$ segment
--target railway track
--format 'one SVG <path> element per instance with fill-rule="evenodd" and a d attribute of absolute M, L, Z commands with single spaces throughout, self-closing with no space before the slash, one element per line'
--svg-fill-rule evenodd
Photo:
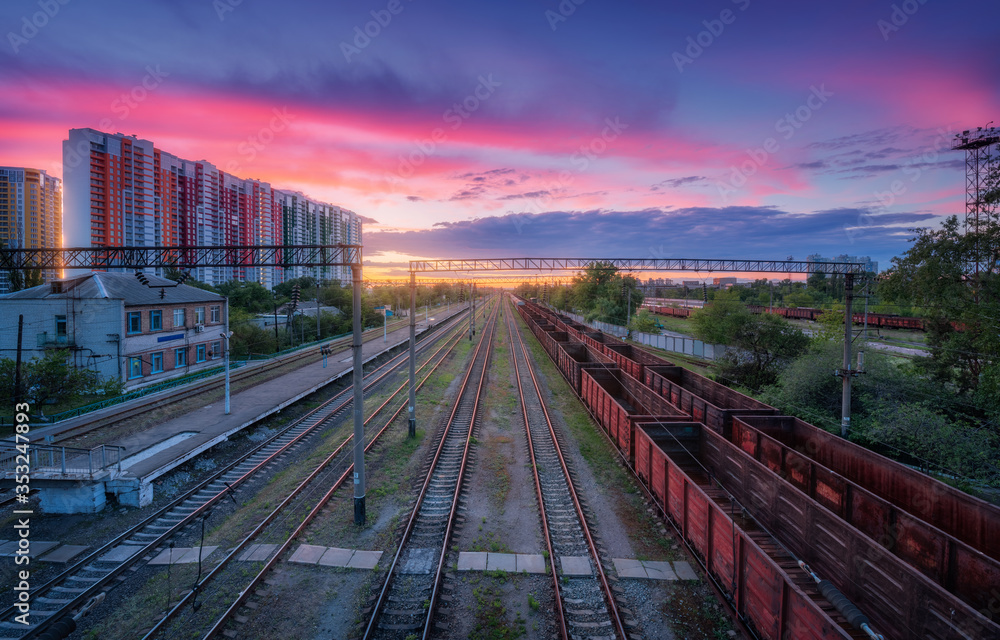
<path fill-rule="evenodd" d="M 176 637 L 181 630 L 208 629 L 203 638 L 213 638 L 230 625 L 245 601 L 295 541 L 324 510 L 330 500 L 343 485 L 353 471 L 351 435 L 313 469 L 304 480 L 264 518 L 189 592 L 145 635 L 144 639 Z M 369 450 L 407 407 L 405 399 L 385 421 L 379 418 L 400 396 L 407 396 L 408 382 L 403 382 L 365 420 L 365 451 Z M 239 579 L 244 568 L 234 561 L 254 542 L 261 543 L 278 543 L 277 549 L 249 581 Z M 424 373 L 420 386 L 443 364 L 464 336 L 464 326 L 453 327 L 450 338 L 421 365 L 417 372 Z M 197 604 L 197 594 L 212 585 L 211 596 Z M 280 528 L 292 522 L 297 523 L 290 536 L 280 532 Z M 208 612 L 225 606 L 225 612 L 219 617 L 212 617 Z"/>
<path fill-rule="evenodd" d="M 500 304 L 496 303 L 476 346 L 473 356 L 444 429 L 396 553 L 390 565 L 363 635 L 365 640 L 399 640 L 428 637 L 444 566 L 445 550 L 450 539 L 476 421 L 490 359 Z"/>
<path fill-rule="evenodd" d="M 142 521 L 76 562 L 61 573 L 42 585 L 35 586 L 32 591 L 31 624 L 25 625 L 14 620 L 19 611 L 14 604 L 0 612 L 0 638 L 29 638 L 36 637 L 57 623 L 64 624 L 71 613 L 85 607 L 114 582 L 124 580 L 124 572 L 164 544 L 173 536 L 205 515 L 213 505 L 226 498 L 238 487 L 255 478 L 287 452 L 312 440 L 333 420 L 349 413 L 352 402 L 352 390 L 348 388 L 338 393 L 236 460 L 219 470 Z M 376 388 L 393 373 L 407 365 L 408 355 L 404 351 L 366 376 L 365 392 Z M 442 328 L 462 334 L 463 314 L 458 315 Z M 419 354 L 427 350 L 436 340 L 427 338 L 418 345 Z"/>
<path fill-rule="evenodd" d="M 55 433 L 46 433 L 52 437 L 51 443 L 58 444 L 136 417 L 183 403 L 188 409 L 192 400 L 200 396 L 222 390 L 225 382 L 221 376 L 215 375 L 168 391 L 165 397 L 158 392 L 122 405 L 110 415 L 93 415 L 92 419 L 80 424 L 66 426 Z M 291 365 L 306 365 L 320 360 L 317 349 L 309 348 L 280 356 L 252 365 L 230 370 L 230 385 L 237 385 L 256 376 L 267 376 Z M 348 335 L 329 342 L 328 346 L 334 349 L 350 349 L 352 338 Z M 363 341 L 373 340 L 382 335 L 383 328 L 364 330 Z M 408 320 L 398 322 L 394 330 L 407 326 Z M 53 423 L 44 427 L 58 427 L 60 423 Z M 39 441 L 45 436 L 39 434 L 34 440 Z"/>
<path fill-rule="evenodd" d="M 505 313 L 522 415 L 526 432 L 544 539 L 546 543 L 555 598 L 556 616 L 561 638 L 614 639 L 626 640 L 627 636 L 595 543 L 574 485 L 573 479 L 548 412 L 536 377 L 532 369 L 521 335 L 509 313 Z M 588 557 L 594 568 L 593 575 L 566 577 L 561 581 L 554 560 L 565 556 Z"/>

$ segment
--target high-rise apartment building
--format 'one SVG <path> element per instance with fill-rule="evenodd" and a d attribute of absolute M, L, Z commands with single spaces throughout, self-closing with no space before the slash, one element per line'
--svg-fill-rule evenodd
<path fill-rule="evenodd" d="M 63 147 L 66 212 L 67 246 L 208 246 L 361 243 L 361 226 L 356 214 L 341 207 L 313 200 L 298 192 L 281 191 L 260 180 L 240 178 L 227 173 L 208 162 L 185 160 L 155 147 L 154 143 L 118 133 L 111 134 L 89 129 L 71 129 Z M 350 281 L 350 268 L 265 268 L 199 267 L 192 275 L 201 281 L 216 285 L 233 279 L 257 281 L 268 288 L 290 279 L 308 275 L 324 280 Z"/>
<path fill-rule="evenodd" d="M 58 248 L 62 246 L 62 184 L 59 179 L 48 175 L 44 170 L 21 167 L 0 167 L 0 245 L 11 248 Z M 10 273 L 0 273 L 0 294 L 11 292 Z M 46 269 L 41 275 L 44 281 L 50 281 L 59 274 Z"/>

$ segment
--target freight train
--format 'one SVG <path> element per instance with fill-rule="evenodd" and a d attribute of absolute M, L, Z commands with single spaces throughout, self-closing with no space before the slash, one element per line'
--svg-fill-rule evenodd
<path fill-rule="evenodd" d="M 882 328 L 925 330 L 925 321 L 921 318 L 898 316 L 899 315 L 867 313 L 867 323 L 869 327 Z M 747 305 L 747 309 L 756 314 L 768 312 L 788 318 L 810 320 L 815 321 L 825 311 L 821 309 L 801 307 L 794 308 L 784 307 L 770 307 L 758 305 Z M 699 309 L 664 306 L 642 305 L 653 313 L 661 315 L 686 318 Z M 854 324 L 863 325 L 865 321 L 865 312 L 856 312 L 852 314 Z"/>
<path fill-rule="evenodd" d="M 639 348 L 528 302 L 515 308 L 657 506 L 684 541 L 721 594 L 755 637 L 769 640 L 866 638 L 943 640 L 950 638 L 1000 639 L 1000 509 L 805 422 Z"/>

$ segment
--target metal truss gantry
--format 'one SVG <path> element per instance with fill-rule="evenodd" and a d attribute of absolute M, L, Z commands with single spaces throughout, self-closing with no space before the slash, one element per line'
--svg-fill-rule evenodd
<path fill-rule="evenodd" d="M 202 267 L 270 267 L 293 266 L 362 266 L 362 245 L 332 245 L 233 246 L 121 247 L 11 249 L 0 249 L 0 269 L 98 269 L 126 268 L 135 269 L 155 267 L 184 269 Z"/>
<path fill-rule="evenodd" d="M 624 271 L 652 271 L 656 272 L 679 271 L 729 272 L 778 273 L 808 274 L 812 273 L 861 275 L 866 273 L 864 264 L 850 263 L 776 260 L 710 259 L 672 258 L 666 259 L 652 258 L 485 258 L 479 259 L 424 260 L 410 261 L 410 273 L 471 272 L 488 271 L 581 271 L 595 263 L 603 263 Z"/>
<path fill-rule="evenodd" d="M 114 269 L 171 268 L 184 269 L 212 266 L 221 267 L 348 266 L 352 269 L 353 303 L 352 343 L 353 365 L 354 472 L 354 515 L 356 524 L 363 524 L 365 520 L 364 418 L 361 319 L 362 265 L 362 245 L 335 244 L 329 245 L 232 246 L 211 247 L 199 246 L 159 247 L 103 247 L 52 249 L 0 249 L 0 270 L 51 269 L 88 269 L 101 270 Z"/>

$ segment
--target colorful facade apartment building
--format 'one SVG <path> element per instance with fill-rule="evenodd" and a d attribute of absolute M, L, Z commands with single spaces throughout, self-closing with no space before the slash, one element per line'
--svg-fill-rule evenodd
<path fill-rule="evenodd" d="M 137 137 L 86 129 L 72 129 L 63 144 L 67 246 L 208 246 L 361 243 L 361 224 L 356 213 L 334 205 L 317 201 L 297 192 L 277 190 L 264 181 L 236 177 L 203 160 L 191 161 L 174 156 Z M 350 271 L 348 267 L 313 268 L 207 267 L 194 268 L 192 276 L 213 286 L 231 280 L 257 281 L 268 288 L 293 278 L 309 275 L 325 280 L 349 283 Z"/>
<path fill-rule="evenodd" d="M 58 248 L 62 246 L 62 183 L 60 179 L 48 175 L 46 171 L 24 167 L 0 167 L 0 246 L 11 248 Z M 9 272 L 0 272 L 0 294 L 10 293 L 12 284 Z M 56 271 L 46 270 L 41 273 L 44 282 L 50 281 L 56 277 Z"/>

